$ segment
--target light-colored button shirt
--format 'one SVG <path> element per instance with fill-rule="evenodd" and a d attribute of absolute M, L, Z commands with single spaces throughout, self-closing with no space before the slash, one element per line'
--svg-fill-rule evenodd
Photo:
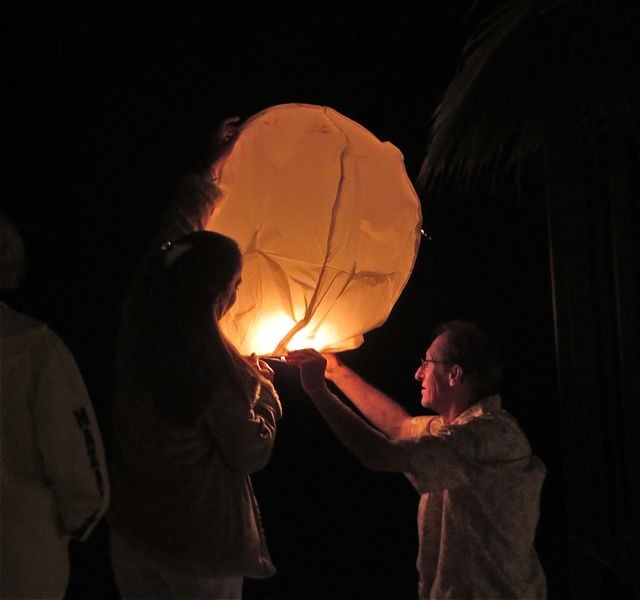
<path fill-rule="evenodd" d="M 441 417 L 414 417 L 404 429 L 399 443 L 407 454 L 410 466 L 407 476 L 421 496 L 418 513 L 419 552 L 417 565 L 420 576 L 420 598 L 492 598 L 546 598 L 546 580 L 533 545 L 539 515 L 540 493 L 546 470 L 540 459 L 533 454 L 529 442 L 513 417 L 501 408 L 500 396 L 494 395 L 474 404 L 448 425 L 444 424 Z"/>

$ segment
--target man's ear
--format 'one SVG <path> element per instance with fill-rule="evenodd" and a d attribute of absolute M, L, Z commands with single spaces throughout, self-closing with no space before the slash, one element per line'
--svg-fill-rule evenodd
<path fill-rule="evenodd" d="M 462 384 L 464 381 L 464 374 L 462 368 L 455 363 L 449 371 L 448 380 L 449 384 L 451 387 Z"/>

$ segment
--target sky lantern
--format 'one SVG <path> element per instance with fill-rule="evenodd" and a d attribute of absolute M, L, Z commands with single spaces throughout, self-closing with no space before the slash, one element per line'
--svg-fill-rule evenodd
<path fill-rule="evenodd" d="M 402 153 L 389 142 L 382 142 L 364 128 L 329 107 L 301 104 L 283 104 L 266 109 L 246 121 L 220 175 L 221 202 L 212 215 L 206 228 L 226 235 L 238 241 L 245 260 L 236 303 L 221 321 L 222 330 L 244 355 L 280 356 L 290 350 L 308 347 L 329 351 L 352 349 L 362 344 L 364 333 L 384 323 L 411 274 L 420 240 L 421 214 L 419 199 L 405 171 Z"/>

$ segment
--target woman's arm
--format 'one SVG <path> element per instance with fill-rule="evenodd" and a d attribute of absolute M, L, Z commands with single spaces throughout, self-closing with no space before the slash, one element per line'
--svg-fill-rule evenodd
<path fill-rule="evenodd" d="M 276 421 L 282 416 L 282 410 L 277 393 L 270 382 L 262 380 L 256 399 L 253 404 L 247 396 L 234 386 L 220 393 L 206 413 L 205 417 L 209 428 L 218 446 L 225 464 L 234 471 L 250 474 L 260 470 L 265 466 L 270 457 L 276 433 Z"/>

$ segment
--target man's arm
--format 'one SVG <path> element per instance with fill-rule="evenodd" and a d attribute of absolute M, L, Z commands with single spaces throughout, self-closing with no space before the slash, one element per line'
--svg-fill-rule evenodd
<path fill-rule="evenodd" d="M 409 460 L 400 446 L 371 427 L 348 408 L 327 388 L 324 377 L 326 360 L 314 350 L 292 351 L 287 357 L 287 363 L 299 368 L 303 387 L 335 434 L 360 461 L 367 468 L 380 471 L 404 472 L 409 468 Z"/>
<path fill-rule="evenodd" d="M 325 376 L 337 386 L 373 425 L 385 433 L 389 438 L 396 440 L 402 438 L 402 431 L 413 418 L 399 404 L 364 380 L 356 373 L 344 364 L 333 354 L 322 354 L 327 362 Z"/>

